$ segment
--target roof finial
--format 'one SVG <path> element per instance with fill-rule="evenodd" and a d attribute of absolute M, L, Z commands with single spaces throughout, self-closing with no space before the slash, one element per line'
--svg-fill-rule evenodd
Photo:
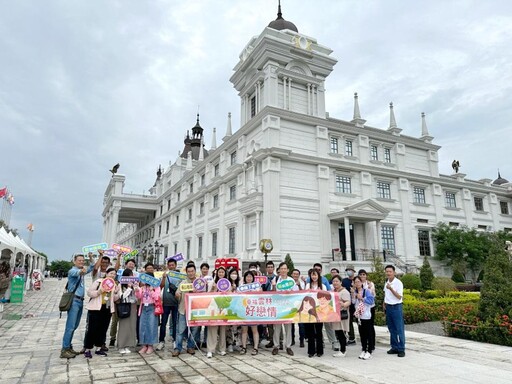
<path fill-rule="evenodd" d="M 223 137 L 223 141 L 225 141 L 230 137 L 232 136 L 231 118 L 231 114 L 229 111 L 228 115 L 228 119 L 226 133 L 224 139 Z"/>
<path fill-rule="evenodd" d="M 499 169 L 498 170 L 498 179 L 501 179 L 501 177 Z"/>
<path fill-rule="evenodd" d="M 390 109 L 390 123 L 389 127 L 390 129 L 394 128 L 398 128 L 397 127 L 396 121 L 393 108 L 393 104 L 391 101 L 389 105 Z"/>
<path fill-rule="evenodd" d="M 282 19 L 282 14 L 280 0 L 278 0 L 278 11 L 277 15 L 278 17 L 276 18 L 281 19 Z"/>
<path fill-rule="evenodd" d="M 210 148 L 210 152 L 211 151 L 216 149 L 216 129 L 215 127 L 213 128 L 212 143 Z"/>
<path fill-rule="evenodd" d="M 353 120 L 360 119 L 361 117 L 358 101 L 358 96 L 357 92 L 355 93 L 354 94 L 354 109 Z"/>
<path fill-rule="evenodd" d="M 204 159 L 204 149 L 203 138 L 202 135 L 200 139 L 199 154 L 198 159 L 199 161 L 203 161 Z"/>
<path fill-rule="evenodd" d="M 427 127 L 425 113 L 423 112 L 421 113 L 422 121 L 422 137 L 427 136 L 429 136 L 428 128 Z"/>
<path fill-rule="evenodd" d="M 353 119 L 351 122 L 355 124 L 356 127 L 363 128 L 366 121 L 367 120 L 362 119 L 361 116 L 358 100 L 358 96 L 357 92 L 355 93 L 354 94 L 354 110 Z"/>

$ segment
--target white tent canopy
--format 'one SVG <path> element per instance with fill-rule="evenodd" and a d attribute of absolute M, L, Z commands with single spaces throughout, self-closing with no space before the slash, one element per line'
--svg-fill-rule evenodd
<path fill-rule="evenodd" d="M 11 233 L 7 233 L 3 226 L 0 230 L 0 241 L 1 243 L 0 248 L 8 248 L 14 251 L 14 249 L 26 254 L 34 255 L 38 255 L 38 253 L 28 246 L 19 236 L 15 236 Z M 6 247 L 2 247 L 5 243 Z"/>

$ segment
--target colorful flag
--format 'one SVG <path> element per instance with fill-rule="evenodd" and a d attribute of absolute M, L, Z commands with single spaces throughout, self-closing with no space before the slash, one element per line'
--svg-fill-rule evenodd
<path fill-rule="evenodd" d="M 7 199 L 7 200 L 10 205 L 13 205 L 15 201 L 14 199 L 14 195 L 13 197 L 12 193 L 9 193 L 6 199 Z"/>
<path fill-rule="evenodd" d="M 35 226 L 31 223 L 29 223 L 27 227 L 28 230 L 32 232 L 33 230 L 34 232 Z"/>
<path fill-rule="evenodd" d="M 6 196 L 7 192 L 7 187 L 3 187 L 5 188 L 0 189 L 0 198 L 4 198 Z"/>

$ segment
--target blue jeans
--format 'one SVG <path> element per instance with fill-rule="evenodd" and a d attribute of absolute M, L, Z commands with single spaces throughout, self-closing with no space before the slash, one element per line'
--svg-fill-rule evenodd
<path fill-rule="evenodd" d="M 402 304 L 391 305 L 387 304 L 386 307 L 386 321 L 388 329 L 390 333 L 390 339 L 391 349 L 395 350 L 400 352 L 405 351 L 405 336 L 404 329 L 403 308 Z"/>
<path fill-rule="evenodd" d="M 176 335 L 178 315 L 178 310 L 177 306 L 163 306 L 164 312 L 161 318 L 161 322 L 159 334 L 159 342 L 165 342 L 166 330 L 166 326 L 170 316 L 170 323 L 169 327 L 170 331 L 170 335 L 172 336 L 173 340 L 176 340 Z"/>
<path fill-rule="evenodd" d="M 83 308 L 83 301 L 75 297 L 68 312 L 67 317 L 64 335 L 63 337 L 62 348 L 67 349 L 72 348 L 72 341 L 75 330 L 79 327 L 80 321 L 82 316 Z"/>
<path fill-rule="evenodd" d="M 180 352 L 182 351 L 183 338 L 187 337 L 187 347 L 187 349 L 194 349 L 195 345 L 195 340 L 197 340 L 200 327 L 191 327 L 191 338 L 186 336 L 188 335 L 188 328 L 186 322 L 186 315 L 179 313 L 178 316 L 178 326 L 176 338 L 176 350 Z"/>

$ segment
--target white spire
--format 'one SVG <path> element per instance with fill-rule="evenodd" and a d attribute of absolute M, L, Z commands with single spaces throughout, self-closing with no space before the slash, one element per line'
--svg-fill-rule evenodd
<path fill-rule="evenodd" d="M 390 111 L 390 124 L 388 130 L 389 131 L 395 135 L 397 135 L 398 136 L 402 130 L 403 129 L 398 128 L 397 125 L 396 121 L 392 102 L 391 101 L 389 105 Z"/>
<path fill-rule="evenodd" d="M 203 145 L 203 137 L 201 136 L 199 151 L 198 161 L 199 159 L 199 161 L 203 161 L 204 160 Z"/>
<path fill-rule="evenodd" d="M 231 112 L 229 112 L 228 115 L 228 119 L 226 133 L 225 138 L 224 136 L 223 141 L 225 141 L 230 137 L 232 136 L 231 116 Z"/>
<path fill-rule="evenodd" d="M 389 105 L 390 109 L 390 123 L 389 128 L 397 128 L 396 120 L 395 117 L 394 113 L 393 104 L 391 101 Z"/>
<path fill-rule="evenodd" d="M 186 169 L 187 171 L 191 170 L 193 166 L 192 163 L 192 151 L 189 151 L 187 154 L 187 158 Z"/>
<path fill-rule="evenodd" d="M 429 135 L 429 133 L 426 122 L 426 117 L 424 112 L 421 113 L 422 123 L 422 132 L 421 139 L 422 139 L 426 142 L 430 143 L 432 141 L 433 137 Z"/>
<path fill-rule="evenodd" d="M 216 128 L 214 127 L 213 129 L 212 142 L 210 150 L 212 151 L 216 149 Z"/>
<path fill-rule="evenodd" d="M 358 100 L 358 96 L 357 92 L 355 93 L 354 94 L 354 109 L 353 120 L 360 119 L 361 117 L 359 105 Z"/>
<path fill-rule="evenodd" d="M 361 116 L 358 100 L 358 96 L 357 92 L 355 93 L 354 94 L 354 112 L 353 119 L 351 122 L 355 124 L 356 126 L 361 128 L 364 127 L 366 120 L 362 119 Z"/>

